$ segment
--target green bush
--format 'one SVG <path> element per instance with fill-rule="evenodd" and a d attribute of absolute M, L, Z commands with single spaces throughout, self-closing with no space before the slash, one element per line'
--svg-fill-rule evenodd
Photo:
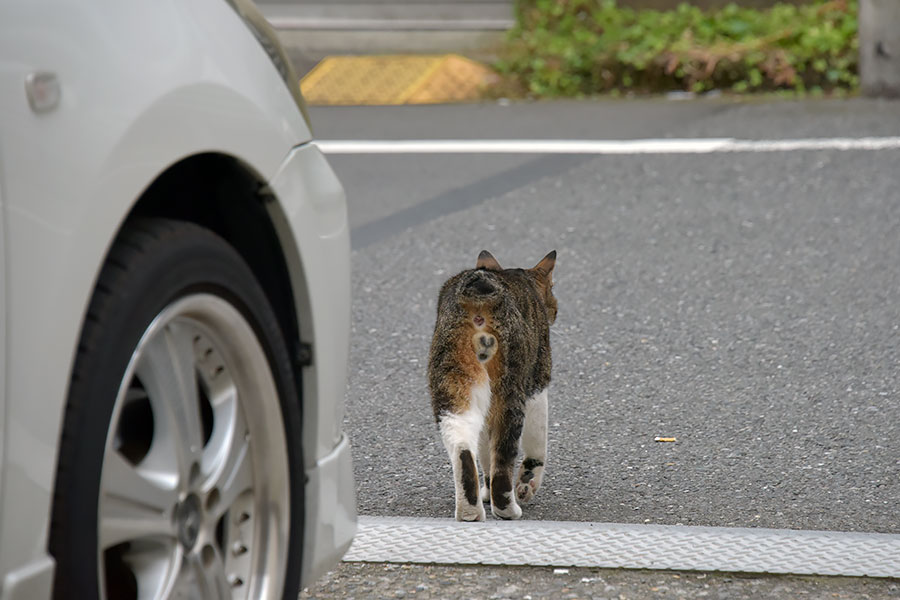
<path fill-rule="evenodd" d="M 535 96 L 576 96 L 615 91 L 654 92 L 677 90 L 700 92 L 716 89 L 749 92 L 780 90 L 807 91 L 817 93 L 858 87 L 857 0 L 822 0 L 804 5 L 779 4 L 767 10 L 744 9 L 732 4 L 720 10 L 706 12 L 685 3 L 670 11 L 638 10 L 617 6 L 616 0 L 518 0 L 517 21 L 496 67 L 510 87 Z"/>

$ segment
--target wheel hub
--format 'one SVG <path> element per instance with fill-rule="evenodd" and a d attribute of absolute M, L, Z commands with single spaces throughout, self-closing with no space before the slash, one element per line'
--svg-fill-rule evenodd
<path fill-rule="evenodd" d="M 178 533 L 178 539 L 186 551 L 190 551 L 196 542 L 200 532 L 203 517 L 201 504 L 199 499 L 196 494 L 190 494 L 176 506 L 175 515 L 175 521 Z"/>

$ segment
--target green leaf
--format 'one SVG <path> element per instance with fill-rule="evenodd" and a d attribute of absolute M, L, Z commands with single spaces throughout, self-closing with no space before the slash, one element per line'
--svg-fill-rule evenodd
<path fill-rule="evenodd" d="M 509 33 L 495 68 L 515 83 L 515 88 L 546 96 L 589 94 L 618 89 L 644 91 L 730 89 L 740 93 L 786 86 L 802 92 L 823 93 L 822 86 L 853 91 L 858 85 L 858 1 L 811 0 L 801 4 L 778 4 L 763 10 L 744 8 L 732 3 L 722 9 L 706 11 L 685 2 L 670 10 L 636 10 L 619 5 L 613 0 L 519 0 L 516 6 L 517 23 Z"/>

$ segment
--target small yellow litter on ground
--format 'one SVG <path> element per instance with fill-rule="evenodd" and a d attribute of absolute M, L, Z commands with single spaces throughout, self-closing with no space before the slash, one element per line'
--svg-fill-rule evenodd
<path fill-rule="evenodd" d="M 677 441 L 678 440 L 674 437 L 664 437 L 658 436 L 654 438 L 654 442 L 673 443 Z"/>
<path fill-rule="evenodd" d="M 480 63 L 455 54 L 438 55 L 331 56 L 324 59 L 301 80 L 301 89 L 308 103 L 314 105 L 387 105 L 444 103 L 477 100 L 484 91 L 497 78 L 493 71 Z"/>

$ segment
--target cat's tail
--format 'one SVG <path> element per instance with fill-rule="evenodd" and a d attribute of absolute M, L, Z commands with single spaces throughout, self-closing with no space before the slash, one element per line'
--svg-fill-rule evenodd
<path fill-rule="evenodd" d="M 483 269 L 478 269 L 471 272 L 465 277 L 461 283 L 461 295 L 473 299 L 486 300 L 496 296 L 500 290 L 500 286 L 492 273 Z"/>

